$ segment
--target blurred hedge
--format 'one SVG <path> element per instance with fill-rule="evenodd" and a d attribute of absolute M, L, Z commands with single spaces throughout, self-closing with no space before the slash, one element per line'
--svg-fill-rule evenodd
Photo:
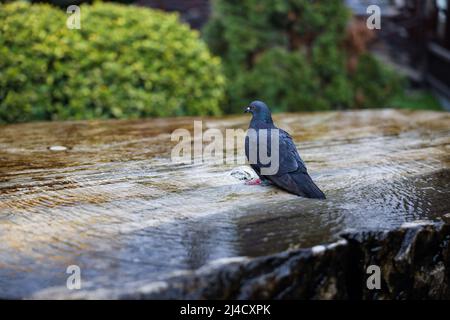
<path fill-rule="evenodd" d="M 249 101 L 258 99 L 267 101 L 275 110 L 284 111 L 340 109 L 360 107 L 386 107 L 389 100 L 402 89 L 402 81 L 392 72 L 386 69 L 371 56 L 362 52 L 354 52 L 352 46 L 348 44 L 347 30 L 350 15 L 343 1 L 277 0 L 213 0 L 212 16 L 204 31 L 204 36 L 212 51 L 222 57 L 226 74 L 229 79 L 227 88 L 228 112 L 238 111 Z"/>
<path fill-rule="evenodd" d="M 0 99 L 0 121 L 7 122 L 54 119 L 72 119 L 209 114 L 220 114 L 219 104 L 223 96 L 224 84 L 219 58 L 212 57 L 206 45 L 199 39 L 199 35 L 184 24 L 180 23 L 176 15 L 144 8 L 102 3 L 81 6 L 81 30 L 70 30 L 65 25 L 68 16 L 65 12 L 45 4 L 29 4 L 17 2 L 0 6 Z"/>

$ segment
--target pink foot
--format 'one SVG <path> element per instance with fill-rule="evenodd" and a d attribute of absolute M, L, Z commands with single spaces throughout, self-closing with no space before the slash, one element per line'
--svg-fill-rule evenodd
<path fill-rule="evenodd" d="M 261 180 L 258 178 L 245 182 L 246 185 L 259 185 L 261 184 Z"/>

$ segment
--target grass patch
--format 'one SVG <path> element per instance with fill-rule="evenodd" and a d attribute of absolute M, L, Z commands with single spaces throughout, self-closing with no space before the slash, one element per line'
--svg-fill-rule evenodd
<path fill-rule="evenodd" d="M 428 90 L 420 90 L 416 91 L 404 92 L 400 94 L 393 97 L 389 104 L 390 107 L 402 109 L 423 110 L 443 110 L 442 106 L 438 99 Z"/>

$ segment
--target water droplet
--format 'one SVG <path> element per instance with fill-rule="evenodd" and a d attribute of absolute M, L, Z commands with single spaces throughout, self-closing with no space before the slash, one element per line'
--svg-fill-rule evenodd
<path fill-rule="evenodd" d="M 51 151 L 66 151 L 67 149 L 67 147 L 63 146 L 52 146 L 48 148 Z"/>

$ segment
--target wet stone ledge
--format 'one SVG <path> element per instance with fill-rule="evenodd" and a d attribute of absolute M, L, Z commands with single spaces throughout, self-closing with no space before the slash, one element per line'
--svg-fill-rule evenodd
<path fill-rule="evenodd" d="M 411 223 L 406 223 L 399 228 L 389 231 L 361 231 L 342 234 L 342 239 L 332 244 L 316 246 L 308 249 L 298 249 L 258 258 L 238 258 L 218 260 L 195 271 L 182 272 L 163 281 L 137 283 L 119 290 L 106 290 L 98 289 L 90 291 L 72 292 L 62 289 L 55 288 L 42 291 L 32 298 L 47 299 L 226 299 L 428 299 L 450 299 L 450 223 L 418 221 Z M 381 289 L 368 289 L 367 280 L 374 273 L 367 273 L 368 267 L 372 265 L 380 266 Z"/>
<path fill-rule="evenodd" d="M 192 138 L 195 134 L 194 121 L 201 121 L 203 130 L 219 130 L 225 138 L 227 129 L 248 129 L 249 117 L 240 115 L 214 118 L 187 117 L 160 119 L 77 121 L 31 123 L 0 126 L 0 298 L 30 298 L 52 288 L 63 287 L 56 295 L 122 297 L 146 290 L 144 297 L 309 297 L 362 296 L 363 292 L 343 281 L 346 274 L 365 274 L 352 257 L 356 251 L 341 243 L 333 250 L 327 249 L 319 260 L 321 247 L 315 247 L 314 252 L 293 250 L 338 241 L 343 231 L 391 230 L 405 223 L 420 220 L 436 221 L 450 211 L 450 113 L 440 112 L 378 109 L 337 112 L 275 114 L 274 118 L 277 125 L 290 133 L 314 180 L 327 196 L 326 202 L 301 198 L 271 186 L 249 186 L 242 181 L 254 174 L 246 164 L 242 143 L 235 145 L 237 163 L 218 163 L 208 156 L 203 162 L 180 164 L 171 160 L 172 151 L 178 142 L 171 139 L 172 133 L 181 128 L 187 129 Z M 67 269 L 72 265 L 80 268 L 81 290 L 70 292 L 66 287 L 69 276 Z"/>

